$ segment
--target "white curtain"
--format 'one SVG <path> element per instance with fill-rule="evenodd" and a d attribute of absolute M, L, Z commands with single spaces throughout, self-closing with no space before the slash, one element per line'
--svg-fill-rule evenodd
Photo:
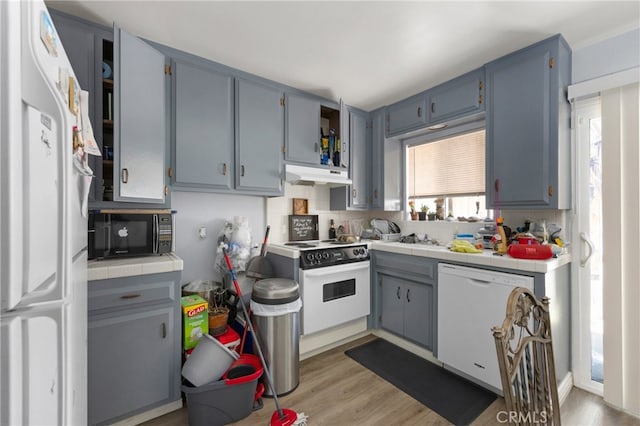
<path fill-rule="evenodd" d="M 603 272 L 604 360 L 604 398 L 606 402 L 640 418 L 640 201 L 640 180 L 639 119 L 640 89 L 637 83 L 602 92 L 602 115 L 603 207 L 604 223 Z"/>

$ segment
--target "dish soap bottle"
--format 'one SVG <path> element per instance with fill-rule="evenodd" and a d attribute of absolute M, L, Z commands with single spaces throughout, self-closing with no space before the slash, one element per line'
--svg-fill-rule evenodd
<path fill-rule="evenodd" d="M 335 239 L 336 237 L 336 230 L 334 225 L 334 221 L 332 218 L 330 221 L 329 235 L 329 239 Z"/>

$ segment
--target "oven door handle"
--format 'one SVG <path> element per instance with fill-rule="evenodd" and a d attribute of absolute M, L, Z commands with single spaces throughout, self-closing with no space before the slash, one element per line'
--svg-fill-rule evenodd
<path fill-rule="evenodd" d="M 324 267 L 320 267 L 309 270 L 303 270 L 302 272 L 306 278 L 313 277 L 325 277 L 329 273 L 346 273 L 357 272 L 369 269 L 370 265 L 370 261 L 364 261 L 360 262 L 357 262 L 339 265 L 330 266 Z"/>

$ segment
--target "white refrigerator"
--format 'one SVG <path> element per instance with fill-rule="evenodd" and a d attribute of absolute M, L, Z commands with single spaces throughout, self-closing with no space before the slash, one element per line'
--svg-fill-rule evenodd
<path fill-rule="evenodd" d="M 73 71 L 43 1 L 0 1 L 0 346 L 0 425 L 85 425 L 87 421 L 87 237 L 86 201 L 91 172 L 86 165 L 86 151 L 82 146 L 84 131 L 90 131 L 90 123 L 81 111 L 86 109 L 86 93 L 81 95 Z"/>

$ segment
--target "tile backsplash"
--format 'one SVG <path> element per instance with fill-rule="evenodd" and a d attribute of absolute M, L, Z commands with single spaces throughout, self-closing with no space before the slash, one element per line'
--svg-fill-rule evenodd
<path fill-rule="evenodd" d="M 330 220 L 334 219 L 336 228 L 342 224 L 347 232 L 351 231 L 350 226 L 362 220 L 365 228 L 372 218 L 383 218 L 398 222 L 402 217 L 402 212 L 368 211 L 330 211 L 330 188 L 326 185 L 294 185 L 285 183 L 285 195 L 281 197 L 272 197 L 267 199 L 266 220 L 271 227 L 269 242 L 284 242 L 289 241 L 288 228 L 288 216 L 293 214 L 293 198 L 302 198 L 308 200 L 308 214 L 318 214 L 319 228 L 319 239 L 328 239 Z"/>
<path fill-rule="evenodd" d="M 268 198 L 266 204 L 266 218 L 267 224 L 271 225 L 269 242 L 284 242 L 289 241 L 288 228 L 288 217 L 293 211 L 293 198 L 300 198 L 308 200 L 308 214 L 317 214 L 319 222 L 319 239 L 327 239 L 330 221 L 334 219 L 336 228 L 342 224 L 345 228 L 346 232 L 353 231 L 348 228 L 361 220 L 365 229 L 372 218 L 382 218 L 394 221 L 400 226 L 403 235 L 414 233 L 421 235 L 425 234 L 444 243 L 448 243 L 453 237 L 454 233 L 470 233 L 475 234 L 483 223 L 437 221 L 433 222 L 408 220 L 408 213 L 402 212 L 368 211 L 330 211 L 330 188 L 326 185 L 293 185 L 285 183 L 285 196 Z M 514 230 L 528 219 L 534 222 L 544 219 L 549 224 L 556 224 L 562 228 L 561 237 L 567 240 L 568 219 L 568 213 L 557 210 L 503 210 L 502 214 L 505 218 L 505 224 L 509 226 Z"/>

